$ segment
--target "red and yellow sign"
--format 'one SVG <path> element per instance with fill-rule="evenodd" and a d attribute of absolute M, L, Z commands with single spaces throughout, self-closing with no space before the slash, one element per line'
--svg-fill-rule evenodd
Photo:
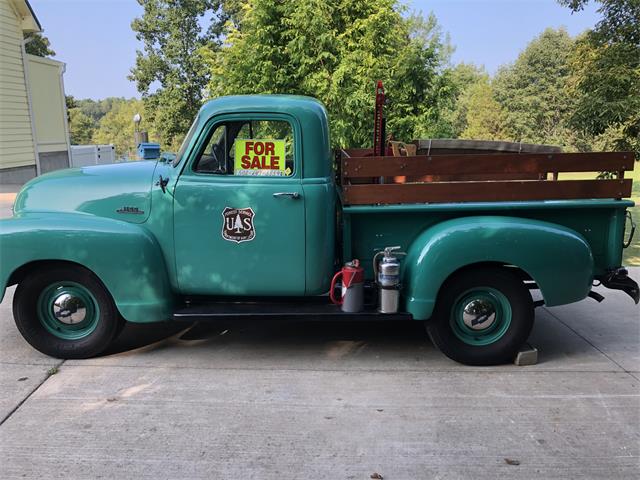
<path fill-rule="evenodd" d="M 261 139 L 237 139 L 235 142 L 235 175 L 243 175 L 248 176 L 253 175 L 260 176 L 283 176 L 287 175 L 285 161 L 285 140 Z"/>

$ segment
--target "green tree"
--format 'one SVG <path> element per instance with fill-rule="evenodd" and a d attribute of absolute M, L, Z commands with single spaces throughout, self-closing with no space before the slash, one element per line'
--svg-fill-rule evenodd
<path fill-rule="evenodd" d="M 202 48 L 217 49 L 222 26 L 229 18 L 222 7 L 222 1 L 210 0 L 137 0 L 144 9 L 143 15 L 132 22 L 132 28 L 136 33 L 136 38 L 143 43 L 143 51 L 138 50 L 135 65 L 131 70 L 130 79 L 136 82 L 138 90 L 142 95 L 150 120 L 161 135 L 163 144 L 171 147 L 176 145 L 187 130 L 202 103 L 203 91 L 209 80 L 209 72 L 201 52 Z"/>
<path fill-rule="evenodd" d="M 76 99 L 71 95 L 65 95 L 65 101 L 67 110 L 69 110 L 73 108 L 77 108 L 78 106 Z"/>
<path fill-rule="evenodd" d="M 99 123 L 102 118 L 106 114 L 113 109 L 114 105 L 125 101 L 125 98 L 121 97 L 108 97 L 102 100 L 84 99 L 74 100 L 75 106 L 81 110 L 86 115 L 92 118 L 95 123 Z"/>
<path fill-rule="evenodd" d="M 461 63 L 452 68 L 445 70 L 444 75 L 448 77 L 452 90 L 451 102 L 449 106 L 445 108 L 443 116 L 451 127 L 451 138 L 458 138 L 466 130 L 468 125 L 469 105 L 472 93 L 478 84 L 485 84 L 489 82 L 489 77 L 483 68 L 470 64 Z"/>
<path fill-rule="evenodd" d="M 227 23 L 224 48 L 205 50 L 211 73 L 209 96 L 254 93 L 285 93 L 310 95 L 320 99 L 329 109 L 333 144 L 348 146 L 371 146 L 375 80 L 383 80 L 388 94 L 388 131 L 398 139 L 409 140 L 418 136 L 440 136 L 449 134 L 451 127 L 442 117 L 443 105 L 450 101 L 452 93 L 447 77 L 442 75 L 450 50 L 443 39 L 434 17 L 403 16 L 403 12 L 395 0 L 368 1 L 358 0 L 255 0 L 242 5 L 233 22 Z"/>
<path fill-rule="evenodd" d="M 76 145 L 91 144 L 94 131 L 96 126 L 93 120 L 82 112 L 79 108 L 72 108 L 68 110 L 69 122 L 69 131 L 71 144 Z"/>
<path fill-rule="evenodd" d="M 568 122 L 574 107 L 574 101 L 567 92 L 567 84 L 570 73 L 569 58 L 575 42 L 564 29 L 547 29 L 539 36 L 530 42 L 514 63 L 499 70 L 493 82 L 495 98 L 502 108 L 505 115 L 504 121 L 506 140 L 556 144 L 571 147 L 573 134 Z"/>
<path fill-rule="evenodd" d="M 132 100 L 121 100 L 113 102 L 113 107 L 101 120 L 98 127 L 93 136 L 93 142 L 97 144 L 114 144 L 117 156 L 125 156 L 132 157 L 136 155 L 136 146 L 134 140 L 134 127 L 133 118 L 136 113 L 141 113 L 143 120 L 140 128 L 144 130 L 149 130 L 150 141 L 157 141 L 157 137 L 151 125 L 145 121 L 147 114 L 142 100 L 130 99 Z"/>
<path fill-rule="evenodd" d="M 640 43 L 640 2 L 637 0 L 600 0 L 593 2 L 600 4 L 598 12 L 602 17 L 591 32 L 595 35 L 600 37 L 600 41 L 619 42 L 627 43 L 631 45 Z M 558 0 L 560 4 L 569 7 L 574 12 L 581 11 L 592 0 Z"/>
<path fill-rule="evenodd" d="M 508 137 L 505 132 L 506 126 L 506 113 L 495 99 L 493 89 L 487 76 L 475 83 L 466 91 L 460 99 L 459 104 L 462 111 L 466 112 L 465 119 L 465 129 L 460 133 L 460 138 L 467 139 L 494 140 L 503 140 Z"/>
<path fill-rule="evenodd" d="M 640 155 L 640 0 L 602 0 L 598 10 L 602 17 L 596 26 L 578 39 L 577 46 L 570 59 L 571 75 L 569 82 L 569 93 L 577 99 L 571 118 L 571 123 L 578 129 L 588 134 L 597 136 L 596 143 L 609 149 L 633 149 Z M 560 3 L 568 6 L 574 11 L 580 11 L 589 0 L 561 0 Z"/>
<path fill-rule="evenodd" d="M 69 124 L 71 120 L 71 116 L 70 113 L 72 109 L 77 108 L 77 104 L 75 98 L 71 95 L 65 95 L 65 101 L 67 116 L 67 121 Z"/>
<path fill-rule="evenodd" d="M 50 42 L 47 37 L 37 32 L 30 32 L 24 34 L 25 45 L 25 49 L 26 53 L 37 56 L 44 57 L 51 57 L 56 55 L 55 51 L 50 48 Z"/>

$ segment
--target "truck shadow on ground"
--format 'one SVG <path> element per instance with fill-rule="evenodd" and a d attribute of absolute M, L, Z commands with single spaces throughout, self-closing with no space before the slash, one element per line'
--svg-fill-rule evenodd
<path fill-rule="evenodd" d="M 192 328 L 193 324 L 180 323 L 180 324 L 167 322 L 147 323 L 144 324 L 127 322 L 122 331 L 116 339 L 102 355 L 105 356 L 126 352 L 148 346 L 152 344 L 169 338 L 186 329 Z"/>
<path fill-rule="evenodd" d="M 323 344 L 332 341 L 371 342 L 385 342 L 405 346 L 429 343 L 423 323 L 410 321 L 394 322 L 365 322 L 361 321 L 351 322 L 289 322 L 274 320 L 239 320 L 237 321 L 209 321 L 202 323 L 194 322 L 139 324 L 127 323 L 122 332 L 105 354 L 110 355 L 145 347 L 157 342 L 176 336 L 180 342 L 188 342 L 214 340 L 222 336 L 247 344 L 255 343 L 260 346 L 271 345 L 275 346 Z"/>
<path fill-rule="evenodd" d="M 197 349 L 206 355 L 217 354 L 221 348 L 231 356 L 255 351 L 268 357 L 278 357 L 284 354 L 300 359 L 335 358 L 361 354 L 365 349 L 370 353 L 378 353 L 391 359 L 399 354 L 403 357 L 425 358 L 439 355 L 426 334 L 423 322 L 410 321 L 368 322 L 359 321 L 351 322 L 288 322 L 260 319 L 262 320 L 216 321 L 185 323 L 128 324 L 105 355 L 111 355 L 141 349 L 136 355 L 144 355 L 153 350 L 185 350 Z M 585 355 L 591 348 L 568 329 L 559 329 L 550 318 L 538 318 L 529 341 L 540 350 L 539 363 L 543 363 Z"/>

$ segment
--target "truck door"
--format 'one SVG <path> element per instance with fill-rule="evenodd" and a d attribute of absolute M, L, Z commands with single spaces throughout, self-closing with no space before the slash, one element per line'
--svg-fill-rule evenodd
<path fill-rule="evenodd" d="M 174 233 L 178 282 L 181 292 L 187 294 L 224 295 L 303 295 L 305 290 L 305 201 L 303 197 L 300 134 L 294 119 L 284 115 L 257 114 L 249 119 L 246 114 L 214 117 L 204 129 L 176 185 L 174 203 Z"/>

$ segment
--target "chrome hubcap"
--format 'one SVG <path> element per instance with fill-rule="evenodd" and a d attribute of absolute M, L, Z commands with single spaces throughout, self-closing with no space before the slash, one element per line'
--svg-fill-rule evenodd
<path fill-rule="evenodd" d="M 496 313 L 495 306 L 489 301 L 482 299 L 478 299 L 468 302 L 464 307 L 462 316 L 465 325 L 474 330 L 483 330 L 491 326 L 496 321 Z"/>
<path fill-rule="evenodd" d="M 87 311 L 87 308 L 83 300 L 79 297 L 67 293 L 63 293 L 54 300 L 52 309 L 55 318 L 62 323 L 69 325 L 77 324 L 85 320 Z"/>

